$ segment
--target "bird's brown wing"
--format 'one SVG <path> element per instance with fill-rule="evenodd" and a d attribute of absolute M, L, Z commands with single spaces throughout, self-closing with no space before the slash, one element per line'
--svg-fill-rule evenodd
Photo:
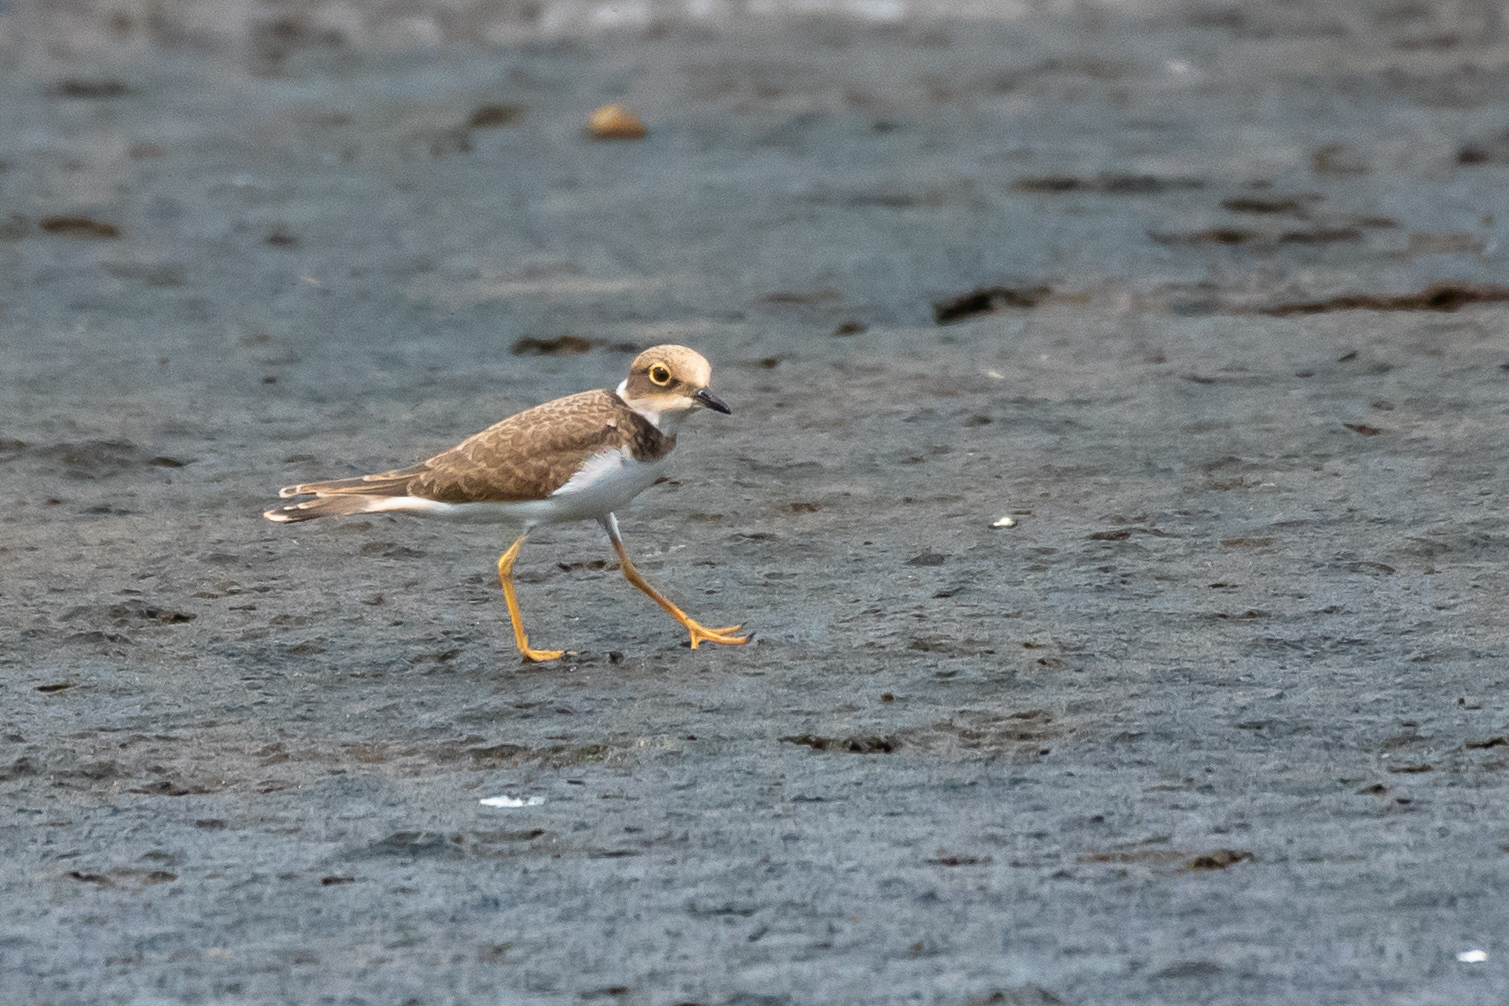
<path fill-rule="evenodd" d="M 448 503 L 529 501 L 546 498 L 573 476 L 587 459 L 601 451 L 627 447 L 637 460 L 657 460 L 670 452 L 675 442 L 637 414 L 612 392 L 596 390 L 560 398 L 511 416 L 418 465 L 358 477 L 307 483 L 282 488 L 280 496 L 411 496 Z"/>
<path fill-rule="evenodd" d="M 598 390 L 557 399 L 509 417 L 425 462 L 407 485 L 407 495 L 449 503 L 530 501 L 546 498 L 571 478 L 588 458 L 603 451 L 633 445 L 639 418 L 613 394 Z"/>

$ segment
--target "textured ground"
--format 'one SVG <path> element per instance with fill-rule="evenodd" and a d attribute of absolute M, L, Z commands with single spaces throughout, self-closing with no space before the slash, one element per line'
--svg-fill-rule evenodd
<path fill-rule="evenodd" d="M 385 53 L 357 45 L 359 6 L 238 36 L 96 17 L 82 4 L 66 22 L 12 9 L 0 87 L 0 696 L 0 983 L 6 1003 L 762 1003 L 1499 1003 L 1509 996 L 1509 737 L 1504 506 L 1509 407 L 1508 264 L 1509 42 L 1490 7 L 1167 8 L 1137 17 L 1047 12 L 1003 23 L 817 21 L 685 26 Z M 676 626 L 621 580 L 595 527 L 541 531 L 518 566 L 533 642 L 580 651 L 558 665 L 520 667 L 492 568 L 506 535 L 399 517 L 280 527 L 258 518 L 280 484 L 407 464 L 538 400 L 619 380 L 633 348 L 665 340 L 702 349 L 734 416 L 700 416 L 683 432 L 675 477 L 622 516 L 645 573 L 709 625 L 746 619 L 759 638 L 747 648 L 684 650 Z M 595 145 L 580 134 L 591 108 L 621 98 L 643 114 L 648 140 Z M 991 285 L 995 310 L 936 325 L 933 305 Z M 513 352 L 558 338 L 593 340 L 584 353 Z"/>

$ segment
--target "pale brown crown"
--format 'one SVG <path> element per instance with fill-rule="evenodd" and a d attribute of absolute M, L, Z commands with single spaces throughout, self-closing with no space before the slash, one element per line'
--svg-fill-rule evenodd
<path fill-rule="evenodd" d="M 707 388 L 710 381 L 711 367 L 707 359 L 692 349 L 679 345 L 667 344 L 644 350 L 631 364 L 622 395 L 627 400 L 672 402 L 691 398 L 697 391 Z"/>

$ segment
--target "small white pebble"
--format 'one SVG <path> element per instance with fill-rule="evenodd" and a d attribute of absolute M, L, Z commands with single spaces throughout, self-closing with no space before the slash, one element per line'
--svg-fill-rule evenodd
<path fill-rule="evenodd" d="M 537 806 L 543 804 L 546 799 L 542 796 L 531 796 L 527 798 L 517 798 L 504 795 L 482 799 L 478 802 L 483 806 L 501 808 L 516 808 L 530 806 Z"/>
<path fill-rule="evenodd" d="M 1484 950 L 1475 948 L 1457 953 L 1457 961 L 1464 963 L 1484 963 L 1488 960 L 1489 954 Z"/>
<path fill-rule="evenodd" d="M 1005 515 L 992 522 L 991 527 L 998 528 L 1007 528 L 1016 526 L 1017 522 L 1013 516 Z"/>

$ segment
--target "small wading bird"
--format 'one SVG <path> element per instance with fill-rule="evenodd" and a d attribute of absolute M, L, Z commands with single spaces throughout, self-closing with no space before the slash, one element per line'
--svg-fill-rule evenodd
<path fill-rule="evenodd" d="M 704 408 L 728 415 L 731 410 L 708 390 L 711 366 L 701 354 L 680 345 L 661 345 L 642 352 L 631 364 L 628 377 L 613 390 L 595 390 L 564 397 L 511 416 L 442 453 L 412 467 L 363 476 L 289 486 L 280 490 L 280 497 L 313 496 L 263 513 L 270 521 L 291 522 L 361 513 L 404 512 L 522 525 L 523 531 L 501 557 L 497 568 L 519 651 L 527 661 L 555 660 L 564 652 L 530 648 L 511 576 L 512 567 L 530 530 L 542 524 L 594 519 L 602 524 L 620 561 L 624 577 L 674 617 L 689 632 L 691 649 L 703 642 L 735 645 L 748 642 L 736 626 L 706 629 L 647 583 L 634 567 L 624 547 L 614 513 L 654 482 L 675 445 L 678 426 L 691 412 Z"/>

